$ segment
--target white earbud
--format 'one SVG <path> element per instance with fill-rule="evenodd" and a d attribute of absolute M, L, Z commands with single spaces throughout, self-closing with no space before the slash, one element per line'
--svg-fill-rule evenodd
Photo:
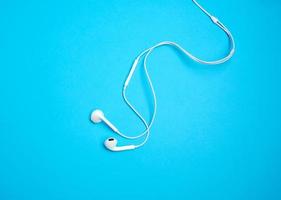
<path fill-rule="evenodd" d="M 114 131 L 114 132 L 119 133 L 118 129 L 105 117 L 103 112 L 102 111 L 97 109 L 98 110 L 94 110 L 91 114 L 91 121 L 95 123 L 98 123 L 103 122 Z"/>
<path fill-rule="evenodd" d="M 135 149 L 135 146 L 133 145 L 122 146 L 118 147 L 117 145 L 118 141 L 114 138 L 107 138 L 109 139 L 105 140 L 104 144 L 107 149 L 111 151 L 119 151 L 130 150 Z"/>

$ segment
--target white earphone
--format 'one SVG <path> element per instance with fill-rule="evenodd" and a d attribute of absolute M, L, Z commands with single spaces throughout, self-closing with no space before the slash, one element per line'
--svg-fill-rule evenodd
<path fill-rule="evenodd" d="M 194 4 L 200 8 L 211 20 L 212 22 L 225 32 L 230 42 L 230 49 L 228 54 L 223 58 L 217 60 L 211 61 L 205 61 L 194 56 L 178 44 L 174 42 L 168 41 L 161 42 L 152 47 L 145 50 L 141 53 L 139 55 L 135 60 L 124 83 L 122 94 L 123 98 L 125 102 L 129 107 L 139 118 L 142 121 L 146 128 L 144 132 L 135 136 L 128 136 L 119 131 L 105 116 L 101 110 L 94 110 L 91 114 L 91 121 L 95 123 L 103 122 L 111 129 L 116 133 L 122 137 L 130 140 L 137 139 L 141 137 L 145 136 L 144 140 L 141 144 L 135 145 L 117 146 L 117 140 L 114 138 L 108 138 L 104 143 L 106 148 L 111 151 L 122 151 L 135 149 L 140 147 L 144 145 L 147 141 L 149 137 L 150 133 L 150 129 L 152 126 L 156 115 L 157 107 L 157 101 L 156 96 L 153 85 L 147 70 L 147 60 L 149 56 L 155 49 L 165 45 L 174 47 L 196 62 L 207 65 L 216 65 L 221 64 L 229 60 L 233 55 L 235 51 L 235 44 L 234 39 L 231 33 L 217 18 L 213 16 L 202 7 L 196 0 L 192 0 Z M 145 72 L 146 77 L 148 81 L 153 97 L 154 109 L 149 125 L 143 117 L 137 110 L 129 101 L 126 96 L 126 90 L 135 71 L 142 57 L 143 57 L 143 65 Z"/>
<path fill-rule="evenodd" d="M 113 151 L 118 151 L 131 150 L 136 148 L 136 146 L 134 145 L 120 146 L 119 148 L 117 145 L 118 141 L 114 138 L 108 138 L 104 143 L 105 147 L 110 150 Z"/>

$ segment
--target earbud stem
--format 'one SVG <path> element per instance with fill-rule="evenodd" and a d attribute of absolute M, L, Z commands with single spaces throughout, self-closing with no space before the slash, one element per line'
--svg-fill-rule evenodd
<path fill-rule="evenodd" d="M 118 147 L 110 148 L 107 147 L 108 150 L 116 152 L 130 150 L 134 149 L 137 147 L 134 145 L 128 145 L 126 146 L 122 146 Z"/>
<path fill-rule="evenodd" d="M 107 117 L 102 116 L 101 118 L 104 123 L 114 131 L 114 132 L 119 133 L 119 131 L 110 121 L 105 118 Z"/>

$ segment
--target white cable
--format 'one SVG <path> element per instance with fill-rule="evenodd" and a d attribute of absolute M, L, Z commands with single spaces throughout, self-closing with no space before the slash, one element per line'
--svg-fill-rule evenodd
<path fill-rule="evenodd" d="M 208 12 L 196 1 L 192 0 L 195 5 L 199 7 L 212 21 L 215 24 L 225 32 L 229 39 L 231 43 L 229 53 L 224 57 L 220 59 L 211 61 L 207 61 L 200 59 L 192 54 L 188 51 L 175 42 L 167 41 L 161 42 L 157 44 L 152 47 L 147 49 L 140 53 L 140 54 L 135 60 L 125 81 L 122 93 L 125 102 L 144 124 L 147 129 L 143 132 L 135 136 L 128 136 L 123 133 L 119 131 L 117 133 L 121 136 L 128 139 L 136 139 L 146 135 L 144 140 L 141 144 L 134 146 L 137 148 L 144 145 L 147 141 L 149 137 L 150 133 L 150 129 L 154 122 L 157 111 L 157 100 L 153 84 L 149 75 L 147 68 L 147 60 L 149 56 L 155 49 L 164 46 L 172 46 L 182 52 L 191 59 L 201 64 L 210 65 L 216 65 L 221 64 L 229 60 L 233 55 L 235 51 L 235 42 L 233 37 L 231 33 L 217 18 L 213 16 Z M 145 74 L 149 84 L 152 94 L 154 107 L 152 116 L 149 125 L 144 118 L 130 102 L 126 96 L 126 90 L 135 71 L 137 67 L 140 60 L 144 56 L 143 66 L 145 71 Z"/>

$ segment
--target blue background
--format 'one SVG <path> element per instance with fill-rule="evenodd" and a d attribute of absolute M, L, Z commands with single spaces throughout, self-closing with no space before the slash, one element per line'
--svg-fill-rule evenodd
<path fill-rule="evenodd" d="M 132 62 L 139 52 L 162 40 L 177 41 L 196 55 L 205 59 L 215 59 L 224 55 L 229 44 L 224 34 L 189 0 L 144 0 L 140 1 L 118 0 L 104 1 L 100 0 L 86 1 L 71 0 L 67 1 L 1 1 L 0 6 L 0 163 L 0 200 L 25 199 L 213 199 L 281 199 L 281 100 L 280 87 L 281 1 L 249 0 L 212 1 L 200 0 L 201 4 L 230 28 L 237 42 L 237 52 L 231 61 L 223 65 L 211 67 L 196 64 L 173 49 L 166 47 L 159 49 L 150 57 L 148 67 L 153 80 L 158 98 L 159 110 L 149 141 L 144 147 L 135 151 L 112 153 L 105 150 L 102 144 L 104 139 L 115 134 L 103 125 L 94 125 L 89 120 L 89 113 L 95 108 L 101 108 L 112 121 L 124 132 L 133 134 L 143 130 L 142 124 L 125 105 L 121 96 L 122 85 Z M 150 94 L 144 76 L 144 70 L 140 67 L 129 88 L 128 96 L 149 119 L 152 107 Z M 132 143 L 119 138 L 120 144 Z"/>

